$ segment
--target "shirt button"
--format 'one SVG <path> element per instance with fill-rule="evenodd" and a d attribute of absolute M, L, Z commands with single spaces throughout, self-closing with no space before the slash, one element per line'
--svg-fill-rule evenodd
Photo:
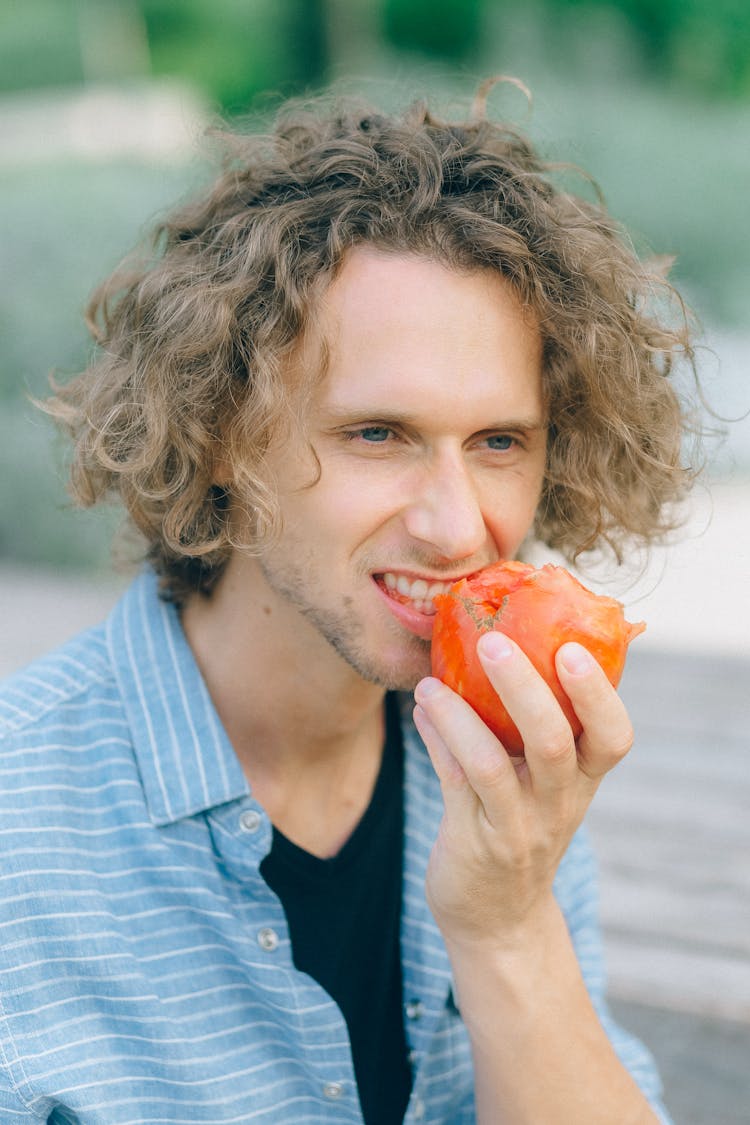
<path fill-rule="evenodd" d="M 335 1100 L 341 1098 L 344 1092 L 344 1086 L 342 1082 L 334 1081 L 329 1081 L 324 1084 L 323 1089 L 323 1093 L 325 1097 L 331 1100 Z"/>
<path fill-rule="evenodd" d="M 278 934 L 272 928 L 266 927 L 258 931 L 257 939 L 260 946 L 265 952 L 272 952 L 278 947 L 279 941 Z"/>
<path fill-rule="evenodd" d="M 246 810 L 239 816 L 239 824 L 240 828 L 243 832 L 252 833 L 256 832 L 260 827 L 262 820 L 261 814 L 254 810 Z"/>
<path fill-rule="evenodd" d="M 405 1008 L 406 1015 L 409 1020 L 415 1021 L 420 1019 L 423 1013 L 423 1007 L 421 1001 L 417 999 L 414 999 L 406 1003 Z"/>

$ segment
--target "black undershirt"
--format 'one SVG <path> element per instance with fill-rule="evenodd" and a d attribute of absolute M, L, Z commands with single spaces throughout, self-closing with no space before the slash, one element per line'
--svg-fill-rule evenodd
<path fill-rule="evenodd" d="M 313 977 L 339 1005 L 348 1028 L 361 1107 L 366 1125 L 396 1125 L 403 1120 L 410 1094 L 412 1081 L 404 1029 L 400 949 L 403 831 L 403 750 L 396 697 L 386 696 L 386 738 L 381 767 L 369 806 L 349 839 L 334 857 L 321 859 L 299 848 L 274 827 L 272 849 L 260 866 L 264 878 L 282 902 L 289 926 L 295 967 Z"/>

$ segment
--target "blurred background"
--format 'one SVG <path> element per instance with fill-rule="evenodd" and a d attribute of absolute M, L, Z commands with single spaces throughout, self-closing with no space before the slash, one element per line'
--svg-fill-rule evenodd
<path fill-rule="evenodd" d="M 750 27 L 748 0 L 257 0 L 0 0 L 0 673 L 8 672 L 103 614 L 125 579 L 110 568 L 110 543 L 117 512 L 73 512 L 65 499 L 65 447 L 28 399 L 45 393 L 50 373 L 63 380 L 85 366 L 89 348 L 82 317 L 87 295 L 141 236 L 153 218 L 209 175 L 201 137 L 217 117 L 262 122 L 283 97 L 337 85 L 389 107 L 426 95 L 452 116 L 464 114 L 478 82 L 492 73 L 514 74 L 532 90 L 532 106 L 510 85 L 494 90 L 490 108 L 531 133 L 549 159 L 573 160 L 591 172 L 642 254 L 675 255 L 673 279 L 692 305 L 701 326 L 700 372 L 707 401 L 722 419 L 723 437 L 709 445 L 706 478 L 686 513 L 686 528 L 669 552 L 657 552 L 641 578 L 606 576 L 605 585 L 650 625 L 631 660 L 623 690 L 636 717 L 641 751 L 602 794 L 591 821 L 602 854 L 604 915 L 617 1011 L 659 1054 L 675 1116 L 690 1125 L 729 1125 L 750 1120 L 750 896 L 747 751 L 750 720 Z"/>
<path fill-rule="evenodd" d="M 677 256 L 673 274 L 704 326 L 702 373 L 708 400 L 730 423 L 724 445 L 711 451 L 713 477 L 750 477 L 750 431 L 747 369 L 750 338 L 750 6 L 743 0 L 454 0 L 0 0 L 0 406 L 0 556 L 21 564 L 90 569 L 107 565 L 112 521 L 96 513 L 71 514 L 65 507 L 63 450 L 27 403 L 28 394 L 43 394 L 52 370 L 63 378 L 85 365 L 88 346 L 81 313 L 88 293 L 140 236 L 149 219 L 206 175 L 201 153 L 201 132 L 216 118 L 267 114 L 282 96 L 316 90 L 334 82 L 392 105 L 426 93 L 450 112 L 464 112 L 480 78 L 500 71 L 520 77 L 533 92 L 533 108 L 510 86 L 493 94 L 493 111 L 512 116 L 538 140 L 547 156 L 578 162 L 597 178 L 613 213 L 629 227 L 640 252 Z"/>

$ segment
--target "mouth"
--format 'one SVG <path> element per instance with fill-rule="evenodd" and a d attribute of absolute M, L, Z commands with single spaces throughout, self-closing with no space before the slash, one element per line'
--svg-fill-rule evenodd
<path fill-rule="evenodd" d="M 398 572 L 384 572 L 373 576 L 376 583 L 384 594 L 393 601 L 412 610 L 416 613 L 428 617 L 434 616 L 436 612 L 434 597 L 447 593 L 451 587 L 461 576 L 457 576 L 448 581 L 409 575 Z"/>

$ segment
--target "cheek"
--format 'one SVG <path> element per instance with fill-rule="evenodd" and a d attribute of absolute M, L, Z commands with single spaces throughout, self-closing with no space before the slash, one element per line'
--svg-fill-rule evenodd
<path fill-rule="evenodd" d="M 329 473 L 310 488 L 288 495 L 282 513 L 286 532 L 284 537 L 288 545 L 295 542 L 312 552 L 318 559 L 328 558 L 328 566 L 334 565 L 335 558 L 350 555 L 362 541 L 367 539 L 383 520 L 384 505 L 364 483 L 349 475 L 342 477 Z"/>
<path fill-rule="evenodd" d="M 509 558 L 514 557 L 533 526 L 541 494 L 541 475 L 538 481 L 536 477 L 522 488 L 493 497 L 484 511 L 488 511 L 487 526 L 498 549 L 502 555 Z"/>
<path fill-rule="evenodd" d="M 315 502 L 321 522 L 338 529 L 340 534 L 352 536 L 356 529 L 366 530 L 380 525 L 398 512 L 403 503 L 404 481 L 391 481 L 376 478 L 375 474 L 358 474 L 349 472 L 331 476 L 327 482 L 323 478 L 316 487 L 318 491 Z"/>

